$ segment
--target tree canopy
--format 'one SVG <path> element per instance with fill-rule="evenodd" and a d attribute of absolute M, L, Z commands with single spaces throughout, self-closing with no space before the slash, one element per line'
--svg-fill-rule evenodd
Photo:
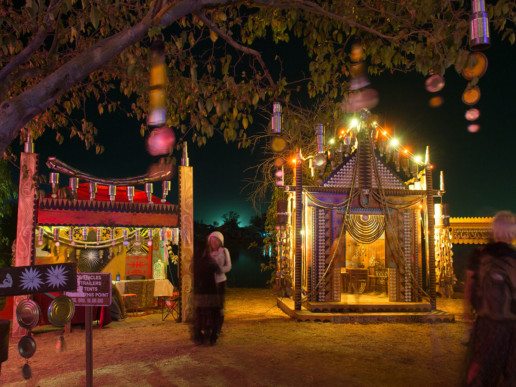
<path fill-rule="evenodd" d="M 0 150 L 4 151 L 21 132 L 22 141 L 29 130 L 36 137 L 46 130 L 54 130 L 58 142 L 69 136 L 79 136 L 88 147 L 95 143 L 96 128 L 91 124 L 86 106 L 93 104 L 100 114 L 121 109 L 142 123 L 142 134 L 148 129 L 145 124 L 149 83 L 149 50 L 154 40 L 161 37 L 165 43 L 168 78 L 167 124 L 176 130 L 179 140 L 189 139 L 201 145 L 218 130 L 227 141 L 236 141 L 245 146 L 250 142 L 246 131 L 258 106 L 274 99 L 292 103 L 292 93 L 301 90 L 311 98 L 340 101 L 347 92 L 350 68 L 350 44 L 360 38 L 370 73 L 377 74 L 386 71 L 417 71 L 423 74 L 440 73 L 453 66 L 459 71 L 464 67 L 468 53 L 470 2 L 442 0 L 360 1 L 348 0 L 158 0 L 151 2 L 140 0 L 5 0 L 0 7 L 0 123 Z M 514 43 L 515 1 L 500 0 L 487 6 L 492 31 Z M 282 48 L 294 41 L 299 47 L 299 63 L 306 63 L 307 72 L 300 74 L 282 68 Z"/>

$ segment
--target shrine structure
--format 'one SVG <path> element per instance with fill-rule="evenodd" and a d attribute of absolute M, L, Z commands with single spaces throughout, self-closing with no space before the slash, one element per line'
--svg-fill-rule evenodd
<path fill-rule="evenodd" d="M 80 272 L 110 272 L 114 280 L 125 279 L 134 274 L 146 279 L 167 279 L 164 271 L 166 243 L 172 239 L 179 247 L 178 285 L 182 321 L 189 321 L 193 314 L 193 174 L 185 147 L 179 171 L 179 205 L 168 203 L 166 197 L 171 187 L 172 170 L 164 170 L 140 176 L 118 179 L 99 178 L 73 168 L 54 158 L 49 158 L 47 165 L 52 172 L 50 178 L 53 193 L 40 198 L 35 182 L 38 171 L 38 158 L 29 139 L 20 160 L 21 164 L 17 235 L 15 266 L 23 266 L 63 262 L 76 262 Z M 161 199 L 153 195 L 153 182 L 160 182 L 162 186 Z M 12 336 L 21 336 L 23 332 L 14 318 Z M 59 189 L 59 174 L 68 178 L 69 186 Z M 15 296 L 13 304 L 14 316 L 18 304 L 25 296 Z M 144 186 L 144 190 L 134 189 L 139 185 Z"/>
<path fill-rule="evenodd" d="M 452 240 L 446 206 L 442 204 L 443 187 L 442 172 L 440 189 L 434 189 L 429 148 L 424 161 L 389 141 L 385 131 L 374 122 L 366 112 L 358 123 L 343 134 L 341 153 L 334 152 L 335 168 L 319 185 L 303 185 L 299 178 L 301 167 L 296 167 L 295 185 L 285 186 L 287 200 L 279 205 L 284 221 L 278 232 L 278 283 L 292 285 L 293 298 L 278 298 L 278 304 L 286 313 L 299 320 L 342 322 L 393 321 L 453 321 L 454 316 L 436 312 L 436 292 L 447 295 L 452 291 L 453 277 L 451 246 Z M 319 145 L 319 155 L 324 155 L 323 150 Z"/>

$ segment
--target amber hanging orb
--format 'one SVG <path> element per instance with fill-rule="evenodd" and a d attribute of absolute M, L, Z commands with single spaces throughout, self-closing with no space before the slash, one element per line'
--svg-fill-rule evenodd
<path fill-rule="evenodd" d="M 488 66 L 488 62 L 487 58 L 484 53 L 478 52 L 474 52 L 469 55 L 467 63 L 462 72 L 463 77 L 467 80 L 471 80 L 474 78 L 479 78 L 483 76 L 486 71 Z"/>
<path fill-rule="evenodd" d="M 481 95 L 479 86 L 473 86 L 475 87 L 468 88 L 465 90 L 462 96 L 462 101 L 467 105 L 472 105 L 476 104 L 479 100 Z"/>

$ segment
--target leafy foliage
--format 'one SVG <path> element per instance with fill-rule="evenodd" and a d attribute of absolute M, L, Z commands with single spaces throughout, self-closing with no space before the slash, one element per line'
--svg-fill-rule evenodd
<path fill-rule="evenodd" d="M 348 92 L 349 48 L 353 40 L 359 38 L 363 45 L 370 73 L 377 74 L 386 71 L 412 71 L 442 73 L 453 65 L 458 72 L 464 67 L 467 54 L 469 2 L 460 1 L 407 0 L 392 2 L 376 0 L 361 2 L 350 0 L 265 0 L 231 1 L 209 0 L 198 2 L 185 0 L 148 2 L 139 0 L 117 1 L 93 0 L 28 0 L 23 3 L 12 0 L 5 0 L 0 7 L 0 118 L 3 123 L 0 133 L 0 149 L 4 150 L 19 133 L 30 130 L 36 136 L 47 130 L 53 130 L 59 143 L 66 137 L 78 136 L 87 147 L 95 146 L 98 153 L 104 149 L 94 142 L 98 129 L 93 126 L 87 103 L 96 107 L 99 115 L 121 110 L 142 123 L 142 135 L 149 129 L 145 125 L 149 79 L 149 49 L 156 36 L 164 37 L 169 76 L 168 93 L 168 125 L 177 129 L 181 140 L 189 139 L 201 146 L 218 131 L 228 141 L 236 141 L 242 146 L 249 146 L 248 127 L 252 126 L 257 107 L 273 98 L 289 102 L 299 89 L 311 97 L 339 101 Z M 514 42 L 515 2 L 500 0 L 487 6 L 492 25 L 502 38 Z M 299 63 L 307 62 L 307 70 L 301 75 L 282 71 L 281 46 L 293 41 L 300 41 Z M 121 95 L 130 99 L 130 107 L 121 102 Z"/>

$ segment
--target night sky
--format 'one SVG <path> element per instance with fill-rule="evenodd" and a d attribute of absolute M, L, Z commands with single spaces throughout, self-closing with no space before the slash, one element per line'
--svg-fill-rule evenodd
<path fill-rule="evenodd" d="M 414 73 L 408 74 L 383 75 L 372 79 L 372 86 L 378 90 L 381 101 L 372 112 L 380 115 L 380 122 L 395 132 L 403 145 L 408 145 L 414 154 L 424 155 L 426 145 L 430 145 L 431 159 L 435 167 L 434 187 L 438 187 L 438 175 L 440 170 L 444 171 L 446 191 L 443 201 L 449 203 L 451 216 L 492 216 L 497 210 L 508 209 L 516 212 L 516 154 L 515 150 L 516 126 L 514 122 L 516 78 L 514 71 L 516 48 L 504 43 L 496 43 L 485 52 L 490 63 L 487 72 L 479 81 L 482 97 L 477 106 L 481 113 L 480 119 L 481 131 L 473 134 L 467 131 L 468 122 L 463 116 L 468 107 L 461 102 L 461 95 L 468 82 L 451 69 L 445 74 L 446 86 L 439 94 L 444 98 L 444 104 L 438 108 L 430 108 L 427 101 L 433 95 L 425 90 L 423 76 Z M 194 219 L 208 223 L 221 222 L 222 215 L 232 210 L 241 214 L 242 225 L 246 225 L 255 213 L 242 189 L 251 173 L 243 171 L 259 160 L 260 153 L 251 154 L 248 149 L 238 150 L 236 144 L 227 144 L 217 134 L 204 148 L 190 147 L 190 163 L 194 168 Z M 83 171 L 102 177 L 125 177 L 143 174 L 156 159 L 146 153 L 143 138 L 139 135 L 140 123 L 112 113 L 96 123 L 99 128 L 98 142 L 105 146 L 104 154 L 96 156 L 94 150 L 87 151 L 77 139 L 67 139 L 63 145 L 58 146 L 51 131 L 35 142 L 35 151 L 41 155 L 41 165 L 52 155 Z M 177 204 L 177 177 L 171 186 L 175 187 L 168 200 Z M 161 188 L 155 183 L 155 192 L 160 196 Z M 61 186 L 69 184 L 62 177 Z M 49 172 L 42 166 L 40 172 Z"/>

